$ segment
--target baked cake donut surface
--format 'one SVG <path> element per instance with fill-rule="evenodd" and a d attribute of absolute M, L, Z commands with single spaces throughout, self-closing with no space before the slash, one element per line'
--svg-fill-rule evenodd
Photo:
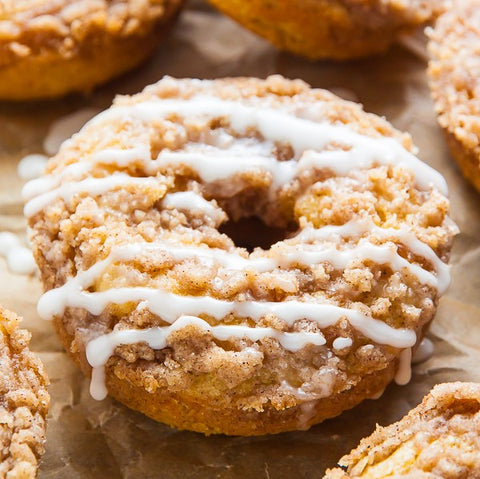
<path fill-rule="evenodd" d="M 411 411 L 398 422 L 387 427 L 378 426 L 375 432 L 367 438 L 363 439 L 357 448 L 341 459 L 339 463 L 344 469 L 336 468 L 327 472 L 323 479 L 352 479 L 356 478 L 373 479 L 393 478 L 438 479 L 471 479 L 480 477 L 480 384 L 463 382 L 438 384 L 423 400 L 421 404 Z"/>
<path fill-rule="evenodd" d="M 265 38 L 281 49 L 312 59 L 320 59 L 325 58 L 343 60 L 385 52 L 399 36 L 413 30 L 429 21 L 440 12 L 443 0 L 278 0 L 274 1 L 262 0 L 209 0 L 212 4 L 255 33 Z"/>
<path fill-rule="evenodd" d="M 450 150 L 466 178 L 480 191 L 480 78 L 480 2 L 476 0 L 461 0 L 452 2 L 450 7 L 438 20 L 434 28 L 427 30 L 430 38 L 429 49 L 432 59 L 429 65 L 430 82 L 440 125 L 444 129 Z"/>
<path fill-rule="evenodd" d="M 208 433 L 254 435 L 306 428 L 381 392 L 396 374 L 400 383 L 408 381 L 411 354 L 434 315 L 438 298 L 449 284 L 448 255 L 456 228 L 449 218 L 444 177 L 414 156 L 410 136 L 395 131 L 386 121 L 362 111 L 361 107 L 303 83 L 274 76 L 265 80 L 242 78 L 207 81 L 165 78 L 133 97 L 118 97 L 113 106 L 93 119 L 50 160 L 45 175 L 25 185 L 24 194 L 34 250 L 46 291 L 37 307 L 42 318 L 53 319 L 64 346 L 86 374 L 92 375 L 91 392 L 99 400 L 107 394 L 155 419 L 176 427 Z M 247 218 L 256 217 L 263 230 L 274 231 L 278 242 L 266 246 L 255 230 L 250 235 L 253 251 L 237 245 Z"/>
<path fill-rule="evenodd" d="M 18 329 L 19 318 L 14 314 L 0 307 L 0 352 L 1 356 L 0 367 L 0 478 L 30 479 L 36 476 L 39 462 L 44 450 L 46 427 L 46 420 L 50 399 L 47 391 L 48 379 L 43 365 L 38 357 L 28 349 L 31 334 L 25 330 Z"/>
<path fill-rule="evenodd" d="M 0 100 L 22 100 L 55 97 L 74 92 L 86 92 L 137 65 L 153 52 L 179 10 L 182 0 L 20 0 L 0 0 Z"/>

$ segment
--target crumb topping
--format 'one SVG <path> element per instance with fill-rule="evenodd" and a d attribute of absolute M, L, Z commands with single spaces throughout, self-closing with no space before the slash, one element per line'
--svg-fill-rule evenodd
<path fill-rule="evenodd" d="M 0 367 L 0 442 L 1 446 L 0 457 L 0 473 L 1 477 L 30 478 L 35 476 L 39 460 L 44 451 L 46 420 L 50 399 L 47 390 L 48 380 L 43 365 L 36 355 L 29 351 L 28 346 L 30 339 L 30 332 L 18 329 L 18 318 L 12 313 L 2 309 L 2 318 L 0 322 L 0 352 L 1 356 Z"/>
<path fill-rule="evenodd" d="M 72 1 L 60 0 L 22 0 L 18 1 L 4 0 L 0 2 L 0 66 L 8 64 L 18 59 L 32 55 L 60 55 L 65 58 L 69 58 L 77 54 L 81 49 L 96 48 L 109 38 L 121 39 L 133 36 L 141 37 L 148 34 L 160 23 L 168 21 L 178 8 L 179 0 L 76 0 Z"/>

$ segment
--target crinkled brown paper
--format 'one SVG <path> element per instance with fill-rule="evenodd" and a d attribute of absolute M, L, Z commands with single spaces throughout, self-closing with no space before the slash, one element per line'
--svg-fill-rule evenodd
<path fill-rule="evenodd" d="M 41 145 L 50 123 L 59 117 L 85 107 L 107 108 L 115 93 L 134 93 L 166 74 L 179 77 L 266 76 L 275 72 L 291 78 L 301 78 L 316 87 L 323 87 L 354 98 L 363 103 L 366 110 L 384 116 L 400 129 L 409 131 L 420 150 L 420 157 L 443 174 L 449 183 L 453 217 L 461 229 L 452 254 L 452 286 L 442 300 L 430 333 L 435 345 L 434 357 L 414 368 L 413 379 L 407 387 L 390 386 L 381 399 L 365 402 L 353 410 L 308 431 L 254 438 L 208 437 L 194 433 L 176 431 L 129 410 L 112 400 L 97 402 L 89 397 L 88 384 L 61 348 L 50 323 L 42 321 L 36 313 L 36 303 L 41 292 L 40 280 L 10 273 L 0 258 L 0 302 L 25 317 L 23 325 L 33 332 L 32 349 L 40 353 L 50 376 L 52 402 L 49 421 L 47 450 L 40 469 L 40 478 L 165 478 L 169 479 L 208 478 L 263 478 L 322 477 L 324 471 L 374 429 L 376 423 L 389 424 L 403 416 L 436 383 L 455 380 L 480 380 L 480 196 L 462 178 L 448 153 L 434 114 L 425 75 L 425 61 L 405 47 L 399 46 L 383 57 L 348 63 L 311 63 L 280 52 L 200 2 L 195 2 L 184 12 L 168 40 L 159 49 L 154 59 L 139 70 L 96 92 L 91 97 L 21 105 L 0 105 L 0 230 L 16 231 L 24 238 L 25 222 L 22 216 L 21 182 L 16 175 L 16 165 L 23 155 L 42 151 Z"/>

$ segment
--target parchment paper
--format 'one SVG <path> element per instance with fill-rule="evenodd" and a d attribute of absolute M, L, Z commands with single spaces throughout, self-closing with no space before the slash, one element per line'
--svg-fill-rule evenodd
<path fill-rule="evenodd" d="M 409 130 L 420 150 L 420 157 L 444 174 L 450 187 L 452 214 L 462 232 L 457 238 L 452 257 L 452 286 L 443 299 L 430 333 L 436 347 L 432 359 L 415 367 L 411 383 L 405 387 L 390 386 L 380 400 L 365 402 L 355 409 L 307 431 L 255 438 L 205 437 L 195 433 L 179 432 L 152 421 L 110 400 L 96 402 L 88 395 L 88 384 L 62 350 L 50 324 L 39 319 L 34 306 L 42 290 L 38 279 L 10 274 L 0 258 L 0 302 L 25 317 L 23 325 L 33 332 L 32 349 L 39 352 L 50 374 L 52 403 L 49 420 L 47 449 L 40 471 L 40 478 L 165 478 L 169 479 L 206 478 L 263 478 L 322 477 L 323 472 L 373 430 L 377 422 L 386 425 L 402 417 L 436 383 L 455 380 L 480 380 L 480 197 L 461 176 L 448 153 L 434 114 L 425 75 L 425 61 L 404 47 L 398 46 L 383 57 L 348 63 L 311 63 L 277 51 L 265 42 L 209 8 L 201 0 L 190 4 L 166 42 L 161 46 L 153 60 L 141 68 L 87 97 L 73 97 L 59 101 L 19 105 L 0 104 L 0 230 L 13 230 L 25 238 L 25 221 L 22 216 L 21 181 L 16 174 L 17 163 L 23 155 L 42 151 L 42 142 L 50 123 L 61 116 L 85 107 L 108 107 L 115 93 L 133 93 L 164 75 L 209 78 L 240 75 L 264 77 L 274 72 L 292 78 L 302 78 L 314 86 L 332 89 L 342 95 L 357 97 L 368 111 L 383 115 L 399 128 Z"/>

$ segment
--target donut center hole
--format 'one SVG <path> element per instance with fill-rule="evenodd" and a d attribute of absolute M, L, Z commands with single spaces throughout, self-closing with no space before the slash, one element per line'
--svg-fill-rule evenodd
<path fill-rule="evenodd" d="M 251 252 L 258 247 L 267 250 L 274 244 L 287 238 L 292 232 L 296 230 L 295 226 L 285 228 L 269 226 L 263 222 L 259 217 L 249 217 L 247 218 L 242 218 L 237 221 L 229 221 L 223 224 L 219 229 L 221 233 L 225 234 L 231 238 L 237 247 L 241 247 L 246 249 Z"/>

